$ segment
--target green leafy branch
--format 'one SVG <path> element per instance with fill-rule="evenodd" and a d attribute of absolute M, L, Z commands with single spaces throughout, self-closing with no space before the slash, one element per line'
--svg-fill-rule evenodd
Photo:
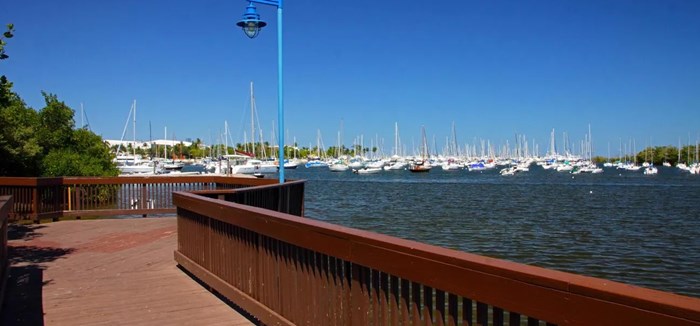
<path fill-rule="evenodd" d="M 7 27 L 7 31 L 4 32 L 0 38 L 0 60 L 3 60 L 8 58 L 9 57 L 5 52 L 5 45 L 7 44 L 4 39 L 9 39 L 13 37 L 14 28 L 14 24 L 8 24 Z"/>

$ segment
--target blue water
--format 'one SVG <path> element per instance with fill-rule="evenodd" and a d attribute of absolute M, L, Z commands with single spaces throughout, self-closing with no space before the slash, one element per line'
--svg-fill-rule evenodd
<path fill-rule="evenodd" d="M 607 169 L 601 174 L 572 174 L 545 170 L 532 165 L 531 171 L 508 177 L 500 176 L 495 170 L 480 172 L 432 170 L 428 173 L 414 174 L 407 171 L 385 171 L 379 174 L 359 175 L 348 172 L 331 172 L 326 168 L 301 168 L 286 171 L 287 178 L 306 179 L 305 213 L 310 218 L 493 257 L 591 276 L 599 277 L 700 298 L 700 176 L 681 172 L 672 168 L 660 168 L 657 176 L 646 176 L 641 173 Z"/>

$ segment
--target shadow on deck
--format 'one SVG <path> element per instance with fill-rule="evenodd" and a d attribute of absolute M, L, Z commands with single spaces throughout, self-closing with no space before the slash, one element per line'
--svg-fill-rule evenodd
<path fill-rule="evenodd" d="M 75 250 L 71 248 L 42 247 L 27 245 L 14 245 L 8 248 L 8 252 L 10 259 L 10 265 L 6 295 L 9 300 L 5 301 L 1 320 L 3 325 L 44 325 L 43 315 L 42 292 L 43 287 L 51 282 L 51 280 L 44 280 L 43 273 L 47 263 L 69 254 Z M 10 241 L 17 240 L 30 241 L 41 236 L 40 230 L 45 227 L 40 225 L 10 225 L 8 229 L 8 237 Z"/>

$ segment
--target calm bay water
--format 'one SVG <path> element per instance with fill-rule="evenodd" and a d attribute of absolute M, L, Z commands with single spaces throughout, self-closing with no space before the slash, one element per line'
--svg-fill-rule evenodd
<path fill-rule="evenodd" d="M 413 174 L 407 171 L 385 171 L 379 174 L 359 175 L 348 172 L 334 173 L 325 168 L 301 168 L 285 171 L 288 178 L 307 180 L 305 198 L 305 213 L 310 218 L 483 255 L 549 268 L 609 279 L 700 298 L 700 176 L 680 172 L 672 168 L 660 168 L 657 176 L 646 176 L 641 172 L 630 172 L 606 168 L 603 174 L 572 174 L 545 170 L 532 165 L 530 172 L 504 178 L 495 171 L 476 172 L 431 170 L 428 174 Z"/>

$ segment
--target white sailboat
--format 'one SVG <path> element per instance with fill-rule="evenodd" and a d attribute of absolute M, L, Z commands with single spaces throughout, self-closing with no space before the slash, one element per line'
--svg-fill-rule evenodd
<path fill-rule="evenodd" d="M 350 169 L 349 166 L 342 161 L 340 160 L 336 161 L 333 162 L 333 163 L 329 165 L 329 170 L 333 172 L 342 172 L 346 171 Z"/>
<path fill-rule="evenodd" d="M 225 174 L 256 174 L 254 175 L 278 173 L 278 165 L 274 162 L 259 159 L 246 155 L 234 154 L 232 155 L 224 155 L 224 158 L 228 160 L 228 168 Z M 251 80 L 250 85 L 251 119 L 251 131 L 253 154 L 255 157 L 255 102 L 253 82 Z M 261 151 L 261 157 L 265 156 L 264 151 Z M 261 133 L 261 144 L 262 142 L 262 131 Z"/>
<path fill-rule="evenodd" d="M 134 100 L 131 107 L 122 135 L 121 141 L 123 141 L 125 135 L 128 127 L 129 121 L 133 115 L 133 124 L 132 131 L 133 139 L 132 146 L 133 152 L 132 154 L 120 153 L 121 143 L 118 148 L 116 157 L 113 162 L 114 162 L 122 175 L 135 174 L 152 174 L 161 173 L 159 168 L 153 161 L 142 159 L 141 155 L 136 155 L 136 100 Z"/>

